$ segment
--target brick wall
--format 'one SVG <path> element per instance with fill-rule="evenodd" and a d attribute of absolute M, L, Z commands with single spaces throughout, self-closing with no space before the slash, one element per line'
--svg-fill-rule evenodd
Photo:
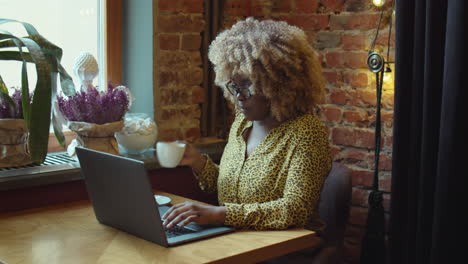
<path fill-rule="evenodd" d="M 159 130 L 158 140 L 167 140 L 184 139 L 193 140 L 200 137 L 200 120 L 201 110 L 198 104 L 203 101 L 204 95 L 202 86 L 203 78 L 202 59 L 200 51 L 202 40 L 201 35 L 205 27 L 203 0 L 160 0 L 155 2 L 155 32 L 154 36 L 155 50 L 155 66 L 154 71 L 156 86 L 154 94 L 155 100 L 155 115 Z"/>
<path fill-rule="evenodd" d="M 380 13 L 380 9 L 373 6 L 370 0 L 250 0 L 250 11 L 247 0 L 225 0 L 224 13 L 224 27 L 228 27 L 248 14 L 258 17 L 284 20 L 305 30 L 313 46 L 319 54 L 327 83 L 327 95 L 320 107 L 320 117 L 328 127 L 334 160 L 342 162 L 352 169 L 353 192 L 352 197 L 352 207 L 346 234 L 346 263 L 359 263 L 360 246 L 367 217 L 367 199 L 372 181 L 376 97 L 375 90 L 375 76 L 366 68 L 367 53 L 376 31 Z M 158 97 L 156 108 L 161 135 L 160 139 L 167 140 L 182 138 L 194 139 L 200 136 L 199 122 L 200 109 L 197 104 L 203 101 L 201 57 L 199 49 L 201 41 L 200 36 L 204 26 L 202 0 L 159 0 L 157 21 L 158 25 L 155 37 L 158 44 L 154 51 L 159 53 L 159 61 L 156 70 Z M 393 81 L 384 84 L 382 111 L 383 128 L 382 151 L 380 159 L 380 188 L 386 192 L 384 196 L 384 205 L 388 212 L 391 175 L 392 133 L 393 123 Z M 376 50 L 382 51 L 385 45 L 388 32 L 388 12 L 386 12 L 377 43 Z M 391 42 L 391 61 L 393 61 L 394 33 Z M 385 9 L 391 9 L 388 4 Z"/>

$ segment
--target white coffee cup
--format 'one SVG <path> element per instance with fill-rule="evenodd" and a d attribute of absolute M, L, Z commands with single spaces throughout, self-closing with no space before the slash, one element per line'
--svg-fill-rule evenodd
<path fill-rule="evenodd" d="M 185 151 L 185 145 L 184 143 L 176 142 L 157 142 L 156 147 L 157 157 L 159 162 L 162 167 L 171 168 L 173 168 L 177 166 L 181 160 Z"/>

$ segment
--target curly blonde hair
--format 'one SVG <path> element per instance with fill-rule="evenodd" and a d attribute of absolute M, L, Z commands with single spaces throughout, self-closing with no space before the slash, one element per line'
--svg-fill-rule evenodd
<path fill-rule="evenodd" d="M 284 121 L 312 111 L 323 95 L 324 85 L 321 66 L 313 49 L 308 42 L 304 31 L 297 27 L 289 25 L 285 22 L 268 20 L 260 21 L 250 18 L 238 22 L 230 29 L 222 31 L 210 45 L 208 57 L 214 65 L 214 70 L 216 74 L 215 84 L 222 88 L 227 99 L 234 103 L 237 98 L 227 91 L 225 85 L 235 74 L 248 78 L 253 84 L 249 89 L 251 94 L 257 94 L 265 96 L 271 103 L 271 114 L 279 121 Z"/>

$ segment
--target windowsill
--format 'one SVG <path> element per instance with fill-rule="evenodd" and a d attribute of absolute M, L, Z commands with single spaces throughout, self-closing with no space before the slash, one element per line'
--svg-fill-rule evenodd
<path fill-rule="evenodd" d="M 27 173 L 11 176 L 6 173 L 0 176 L 0 192 L 3 191 L 40 186 L 77 181 L 78 180 L 82 180 L 79 163 L 77 162 L 59 165 L 35 167 L 34 173 Z M 226 141 L 213 138 L 203 138 L 193 144 L 201 152 L 207 154 L 215 161 L 219 161 L 223 152 Z M 136 155 L 124 155 L 126 156 L 144 161 L 146 167 L 148 171 L 155 170 L 161 168 L 158 161 L 154 150 L 150 150 L 142 154 Z M 59 148 L 51 149 L 49 143 L 49 151 L 65 151 Z M 69 143 L 68 139 L 74 136 L 70 133 L 66 133 L 67 140 L 67 144 Z"/>
<path fill-rule="evenodd" d="M 60 146 L 59 142 L 58 141 L 53 132 L 52 131 L 49 135 L 48 152 L 55 152 L 66 151 L 66 148 Z M 76 134 L 73 132 L 69 130 L 65 131 L 63 131 L 63 133 L 65 137 L 66 144 L 64 145 L 68 146 L 73 139 L 76 138 Z"/>

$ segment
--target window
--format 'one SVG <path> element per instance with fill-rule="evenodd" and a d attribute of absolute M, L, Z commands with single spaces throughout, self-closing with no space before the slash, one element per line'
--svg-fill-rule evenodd
<path fill-rule="evenodd" d="M 63 49 L 62 65 L 73 78 L 78 89 L 79 84 L 73 73 L 74 60 L 83 51 L 91 52 L 97 59 L 100 69 L 100 73 L 94 84 L 104 87 L 109 79 L 119 84 L 121 80 L 121 1 L 99 0 L 84 0 L 80 1 L 70 0 L 18 0 L 14 1 L 6 0 L 0 0 L 0 17 L 13 19 L 30 23 L 47 39 Z M 5 82 L 10 87 L 21 87 L 21 63 L 13 61 L 0 61 L 0 71 Z M 16 35 L 26 35 L 24 28 L 19 23 L 9 23 L 1 26 Z M 28 75 L 31 92 L 37 79 L 33 64 L 28 64 Z M 52 132 L 49 141 L 49 151 L 62 150 Z M 73 137 L 73 132 L 64 132 L 67 138 Z"/>
<path fill-rule="evenodd" d="M 100 33 L 103 28 L 101 7 L 102 1 L 96 0 L 83 0 L 79 1 L 71 0 L 18 0 L 14 1 L 6 0 L 0 0 L 1 11 L 0 17 L 13 19 L 30 23 L 37 29 L 40 34 L 63 50 L 62 65 L 73 78 L 77 88 L 80 86 L 79 81 L 74 75 L 73 70 L 74 62 L 81 52 L 89 52 L 95 56 L 99 61 L 99 66 L 104 65 L 103 60 L 102 44 L 104 40 Z M 0 61 L 0 71 L 5 82 L 10 87 L 20 87 L 21 83 L 21 63 L 12 61 Z M 20 23 L 9 23 L 1 26 L 16 35 L 26 36 L 26 32 Z M 33 91 L 36 80 L 36 75 L 33 64 L 28 64 L 28 74 L 30 86 L 30 91 Z M 101 85 L 105 83 L 103 77 L 106 69 L 101 69 L 98 79 L 94 83 Z M 60 91 L 60 84 L 57 89 Z"/>

